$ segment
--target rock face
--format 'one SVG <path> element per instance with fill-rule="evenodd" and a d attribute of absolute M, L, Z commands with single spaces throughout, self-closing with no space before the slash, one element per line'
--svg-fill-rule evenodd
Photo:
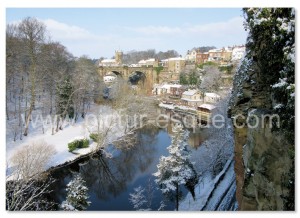
<path fill-rule="evenodd" d="M 272 131 L 270 124 L 276 119 L 276 115 L 272 113 L 272 109 L 273 99 L 270 84 L 259 85 L 261 70 L 253 60 L 250 60 L 246 57 L 243 61 L 235 76 L 231 99 L 229 109 L 229 116 L 233 118 L 234 128 L 235 152 L 235 168 L 237 187 L 236 195 L 239 205 L 240 210 L 284 210 L 284 196 L 288 195 L 288 190 L 285 185 L 287 178 L 287 174 L 291 167 L 291 160 L 289 156 L 289 150 L 290 146 L 285 138 L 284 134 L 279 131 Z"/>

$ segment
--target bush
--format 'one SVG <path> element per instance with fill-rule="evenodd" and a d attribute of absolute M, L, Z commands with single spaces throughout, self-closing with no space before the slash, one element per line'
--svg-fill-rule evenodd
<path fill-rule="evenodd" d="M 84 138 L 82 139 L 76 139 L 73 141 L 68 143 L 69 152 L 71 152 L 78 148 L 85 148 L 89 147 L 89 140 Z"/>
<path fill-rule="evenodd" d="M 95 133 L 91 133 L 89 137 L 95 142 L 98 142 L 99 138 L 99 134 Z"/>

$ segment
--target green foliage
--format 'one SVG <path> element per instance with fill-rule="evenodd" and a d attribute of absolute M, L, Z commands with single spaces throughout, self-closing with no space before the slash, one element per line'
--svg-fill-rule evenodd
<path fill-rule="evenodd" d="M 68 114 L 69 118 L 73 118 L 74 116 L 74 109 L 72 105 L 73 105 L 72 98 L 73 87 L 71 83 L 71 78 L 68 76 L 66 76 L 62 83 L 58 85 L 56 94 L 58 98 L 57 106 L 57 110 L 59 114 L 64 116 Z"/>
<path fill-rule="evenodd" d="M 272 130 L 283 132 L 291 145 L 289 158 L 292 163 L 289 172 L 286 173 L 283 184 L 290 192 L 281 196 L 284 201 L 285 210 L 294 210 L 295 206 L 295 202 L 294 198 L 295 192 L 294 158 L 295 128 L 295 9 L 291 8 L 248 8 L 244 10 L 246 22 L 245 28 L 249 31 L 249 35 L 246 46 L 247 51 L 246 58 L 253 68 L 247 70 L 257 74 L 257 78 L 253 87 L 260 91 L 264 90 L 272 94 L 272 102 L 275 106 L 272 113 L 280 115 L 280 128 Z"/>
<path fill-rule="evenodd" d="M 77 139 L 72 142 L 68 143 L 68 147 L 70 153 L 71 152 L 78 148 L 85 148 L 89 147 L 89 140 L 87 139 Z"/>
<path fill-rule="evenodd" d="M 219 66 L 219 70 L 223 72 L 225 72 L 229 74 L 231 74 L 233 69 L 233 65 L 228 65 L 226 66 Z"/>
<path fill-rule="evenodd" d="M 214 62 L 209 61 L 201 64 L 199 64 L 197 66 L 197 68 L 203 69 L 205 65 L 206 66 L 218 66 L 218 64 Z"/>
<path fill-rule="evenodd" d="M 99 138 L 99 134 L 95 133 L 91 133 L 89 137 L 95 142 L 98 142 Z"/>
<path fill-rule="evenodd" d="M 67 185 L 66 192 L 67 190 L 67 196 L 66 203 L 72 206 L 77 210 L 81 211 L 86 209 L 89 206 L 91 202 L 87 200 L 89 198 L 88 193 L 88 188 L 86 187 L 86 183 L 80 175 L 76 175 L 74 179 L 70 181 Z"/>
<path fill-rule="evenodd" d="M 192 85 L 197 85 L 198 83 L 198 75 L 197 77 L 196 72 L 193 72 L 189 74 L 189 84 Z"/>
<path fill-rule="evenodd" d="M 181 85 L 188 85 L 189 83 L 187 77 L 185 73 L 180 73 L 179 82 Z"/>
<path fill-rule="evenodd" d="M 163 66 L 156 66 L 158 67 L 154 67 L 155 72 L 156 70 L 157 75 L 159 75 L 159 73 L 163 70 Z"/>

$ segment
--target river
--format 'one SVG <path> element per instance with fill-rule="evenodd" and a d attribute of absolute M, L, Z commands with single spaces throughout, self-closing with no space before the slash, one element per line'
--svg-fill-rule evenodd
<path fill-rule="evenodd" d="M 129 200 L 130 194 L 139 186 L 146 187 L 146 191 L 153 192 L 153 196 L 150 207 L 153 210 L 158 210 L 160 203 L 163 199 L 166 205 L 165 210 L 175 210 L 175 204 L 163 196 L 157 185 L 154 181 L 153 173 L 157 171 L 157 165 L 161 156 L 168 156 L 168 152 L 166 148 L 171 144 L 171 128 L 161 129 L 152 127 L 145 127 L 137 131 L 136 136 L 135 145 L 129 148 L 120 144 L 118 146 L 110 145 L 107 149 L 112 156 L 111 158 L 103 154 L 96 154 L 91 157 L 83 158 L 68 166 L 55 170 L 52 174 L 56 181 L 53 187 L 53 197 L 57 203 L 61 203 L 66 197 L 66 186 L 72 178 L 74 173 L 80 173 L 84 179 L 89 190 L 91 204 L 86 210 L 96 210 L 107 211 L 112 210 L 116 211 L 121 210 L 134 210 L 132 205 Z M 205 138 L 203 131 L 196 133 L 191 132 L 189 141 L 191 153 L 197 153 L 199 146 Z M 188 191 L 185 187 L 181 187 L 183 197 Z"/>

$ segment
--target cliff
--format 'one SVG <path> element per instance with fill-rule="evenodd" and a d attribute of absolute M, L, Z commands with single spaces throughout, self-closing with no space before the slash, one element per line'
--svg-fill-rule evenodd
<path fill-rule="evenodd" d="M 246 23 L 246 27 L 249 33 L 246 46 L 246 54 L 235 75 L 233 85 L 229 107 L 228 114 L 233 120 L 234 128 L 235 154 L 235 168 L 237 188 L 236 195 L 240 210 L 294 210 L 294 99 L 295 95 L 294 72 L 294 23 L 294 9 L 244 9 Z"/>

